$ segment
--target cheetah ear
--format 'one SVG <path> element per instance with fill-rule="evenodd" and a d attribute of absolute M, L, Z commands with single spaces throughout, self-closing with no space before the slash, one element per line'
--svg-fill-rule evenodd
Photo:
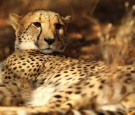
<path fill-rule="evenodd" d="M 15 30 L 18 28 L 19 21 L 21 18 L 22 17 L 18 15 L 13 13 L 10 13 L 9 18 L 9 22 Z"/>
<path fill-rule="evenodd" d="M 69 16 L 67 16 L 64 18 L 63 18 L 66 23 L 69 23 L 71 20 L 71 16 L 67 15 Z"/>

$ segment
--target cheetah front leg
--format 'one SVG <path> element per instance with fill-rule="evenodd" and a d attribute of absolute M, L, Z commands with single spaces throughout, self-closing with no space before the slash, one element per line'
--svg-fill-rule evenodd
<path fill-rule="evenodd" d="M 67 89 L 60 90 L 53 86 L 42 86 L 38 88 L 33 92 L 33 93 L 31 97 L 30 96 L 31 101 L 26 104 L 29 106 L 37 107 L 38 112 L 43 110 L 44 112 L 59 110 L 57 111 L 62 110 L 67 111 L 73 108 L 74 109 L 80 109 L 77 107 L 80 107 L 80 100 L 82 100 L 83 102 L 81 95 L 79 94 L 75 94 L 71 92 L 72 93 L 72 94 L 68 94 L 69 93 L 70 93 L 70 91 L 66 90 Z M 70 97 L 69 95 L 70 95 L 72 96 Z M 79 92 L 74 92 L 77 93 Z"/>
<path fill-rule="evenodd" d="M 55 111 L 60 112 L 66 114 L 68 111 L 73 110 L 78 110 L 76 111 L 84 113 L 84 109 L 88 111 L 87 112 L 93 115 L 101 114 L 108 115 L 115 113 L 115 115 L 118 113 L 118 115 L 120 114 L 120 112 L 119 111 L 109 110 L 98 109 L 98 110 L 91 106 L 95 106 L 89 101 L 88 102 L 88 98 L 83 95 L 77 90 L 73 92 L 72 91 L 68 89 L 63 91 L 59 91 L 55 92 L 56 91 L 51 89 L 53 88 L 48 88 L 48 91 L 50 89 L 51 91 L 47 93 L 48 92 L 46 92 L 46 96 L 41 95 L 41 91 L 43 93 L 45 91 L 47 91 L 47 89 L 44 89 L 43 87 L 39 87 L 34 94 L 36 96 L 33 96 L 31 103 L 28 104 L 35 104 L 31 106 L 37 106 L 36 104 L 40 105 L 38 107 L 34 107 L 34 110 L 31 112 L 36 112 L 36 111 L 44 113 L 47 113 Z M 43 105 L 42 101 L 45 100 L 46 98 L 46 103 Z M 115 105 L 114 105 L 113 107 L 119 107 Z M 48 95 L 52 95 L 49 97 L 48 99 Z M 121 115 L 123 115 L 123 112 L 122 113 L 121 111 Z M 89 103 L 90 105 L 87 104 Z M 38 94 L 39 92 L 40 94 Z M 87 103 L 86 101 L 87 99 Z"/>
<path fill-rule="evenodd" d="M 96 97 L 89 97 L 90 95 L 87 97 L 88 96 L 82 93 L 81 90 L 79 86 L 69 87 L 62 90 L 56 90 L 56 88 L 52 86 L 52 87 L 50 86 L 46 87 L 42 86 L 38 88 L 34 91 L 34 92 L 31 99 L 33 99 L 28 103 L 32 106 L 37 107 L 35 110 L 44 112 L 55 111 L 62 111 L 60 110 L 67 111 L 72 109 L 79 110 L 84 108 L 86 109 L 93 110 L 99 112 L 104 112 L 108 111 L 116 113 L 118 112 L 123 113 L 130 111 L 130 110 L 135 108 L 135 93 L 124 96 L 121 100 L 116 103 L 109 103 L 105 105 L 106 104 L 97 104 L 96 101 Z M 90 93 L 90 90 L 89 91 Z M 129 111 L 126 111 L 127 110 Z"/>

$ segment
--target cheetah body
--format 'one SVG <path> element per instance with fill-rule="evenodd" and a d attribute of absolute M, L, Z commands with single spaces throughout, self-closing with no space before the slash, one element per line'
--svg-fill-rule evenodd
<path fill-rule="evenodd" d="M 77 110 L 83 108 L 87 109 L 102 110 L 108 110 L 115 111 L 122 110 L 127 112 L 134 107 L 134 98 L 135 94 L 134 93 L 135 87 L 134 82 L 135 84 L 135 67 L 130 65 L 126 66 L 112 66 L 106 65 L 102 62 L 93 62 L 68 58 L 62 56 L 58 56 L 46 54 L 43 54 L 36 50 L 25 50 L 23 51 L 19 51 L 13 54 L 6 59 L 5 64 L 6 66 L 4 70 L 2 70 L 3 76 L 3 84 L 10 82 L 14 86 L 13 82 L 23 81 L 23 86 L 17 87 L 23 90 L 23 94 L 20 94 L 25 96 L 25 92 L 28 97 L 24 96 L 19 97 L 19 100 L 22 99 L 25 101 L 24 103 L 30 106 L 39 107 L 37 108 L 44 107 L 50 110 L 68 110 L 72 108 Z M 21 68 L 20 65 L 24 65 Z M 16 92 L 15 95 L 19 95 Z M 19 103 L 18 101 L 14 104 Z M 9 78 L 6 76 L 10 76 Z M 17 81 L 14 80 L 17 79 Z"/>

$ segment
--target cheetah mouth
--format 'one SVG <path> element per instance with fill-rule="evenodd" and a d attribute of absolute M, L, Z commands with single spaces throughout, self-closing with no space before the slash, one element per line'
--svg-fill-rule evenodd
<path fill-rule="evenodd" d="M 34 42 L 35 46 L 39 47 L 38 42 L 36 41 Z"/>
<path fill-rule="evenodd" d="M 53 50 L 53 49 L 49 47 L 50 48 L 40 49 L 41 51 L 48 50 Z"/>
<path fill-rule="evenodd" d="M 41 51 L 43 53 L 52 53 L 53 51 L 52 47 L 51 49 L 50 46 L 47 48 L 41 49 L 40 50 L 39 45 L 37 41 L 33 43 L 36 45 L 34 46 L 38 47 L 39 51 Z"/>
<path fill-rule="evenodd" d="M 52 53 L 54 50 L 50 48 L 45 48 L 47 49 L 38 49 L 43 53 Z"/>
<path fill-rule="evenodd" d="M 40 50 L 51 50 L 51 48 L 49 46 L 48 48 L 42 49 Z"/>

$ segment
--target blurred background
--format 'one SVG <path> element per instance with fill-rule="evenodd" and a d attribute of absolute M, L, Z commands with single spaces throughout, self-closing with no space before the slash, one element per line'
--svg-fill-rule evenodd
<path fill-rule="evenodd" d="M 37 9 L 45 9 L 54 11 L 59 13 L 63 16 L 70 15 L 72 16 L 72 20 L 68 27 L 68 43 L 66 51 L 65 50 L 64 55 L 69 56 L 75 58 L 79 58 L 95 60 L 99 60 L 105 58 L 102 55 L 103 50 L 99 41 L 102 41 L 98 38 L 103 38 L 103 35 L 116 36 L 117 31 L 116 33 L 115 27 L 116 28 L 120 25 L 121 25 L 123 19 L 130 11 L 135 3 L 135 0 L 0 0 L 0 60 L 4 59 L 14 51 L 14 44 L 15 36 L 14 31 L 10 25 L 8 23 L 8 17 L 11 12 L 23 15 L 32 10 Z M 121 29 L 122 31 L 125 27 L 125 26 Z M 112 58 L 110 53 L 109 55 L 112 59 L 113 57 Z M 131 19 L 134 20 L 134 18 Z M 112 53 L 114 54 L 115 52 Z M 134 57 L 134 52 L 133 55 Z"/>

